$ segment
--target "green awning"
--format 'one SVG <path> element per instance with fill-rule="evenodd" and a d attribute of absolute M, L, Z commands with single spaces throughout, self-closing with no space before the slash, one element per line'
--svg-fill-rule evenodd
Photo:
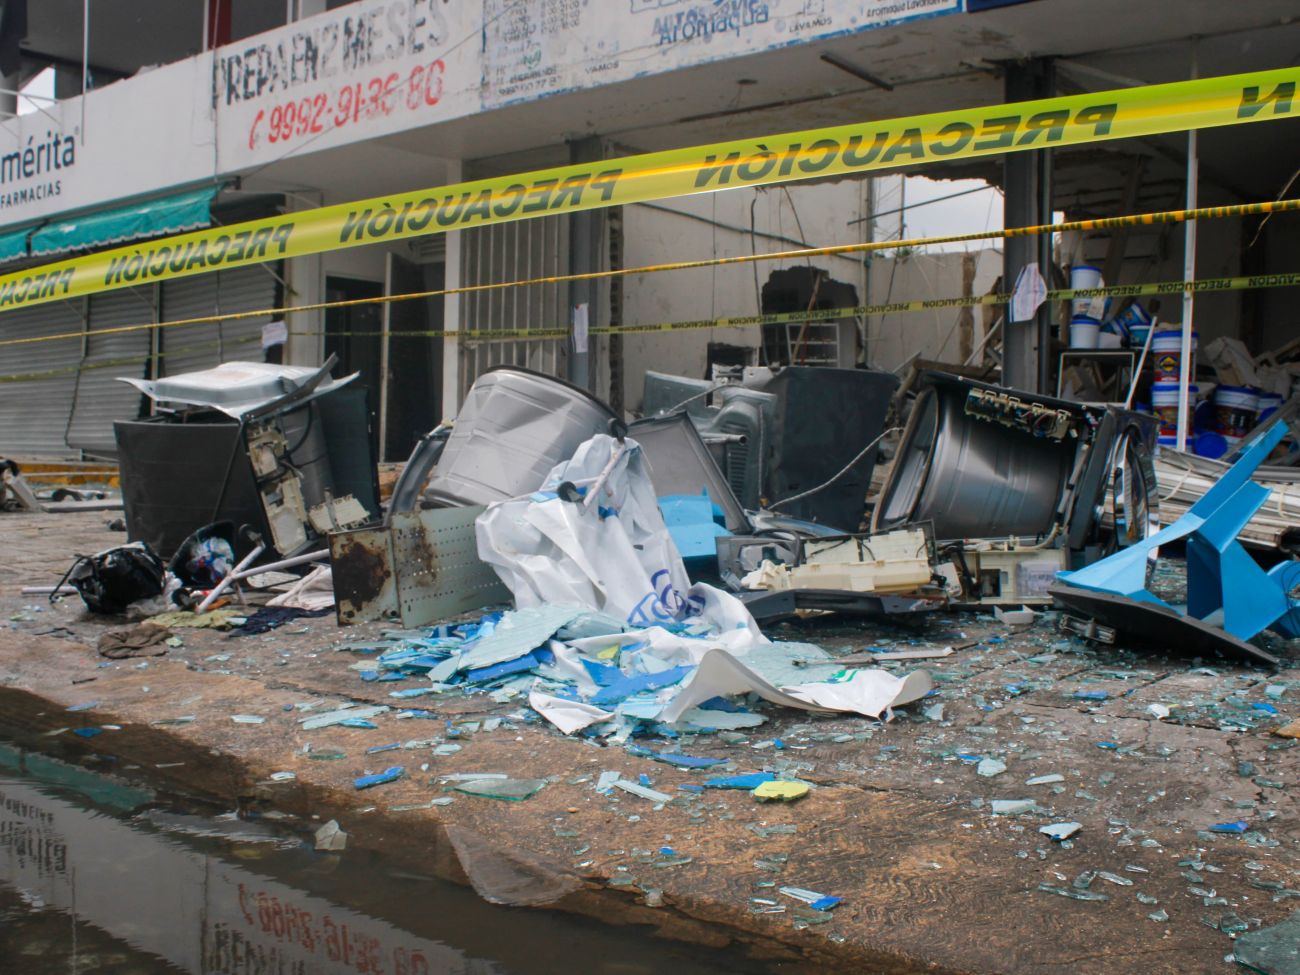
<path fill-rule="evenodd" d="M 206 227 L 211 224 L 210 205 L 220 186 L 214 186 L 122 207 L 102 210 L 74 218 L 54 221 L 41 228 L 31 237 L 30 255 L 37 256 L 102 246 Z"/>
<path fill-rule="evenodd" d="M 29 224 L 18 229 L 12 229 L 0 233 L 0 263 L 28 256 L 28 251 L 27 239 L 36 224 Z"/>

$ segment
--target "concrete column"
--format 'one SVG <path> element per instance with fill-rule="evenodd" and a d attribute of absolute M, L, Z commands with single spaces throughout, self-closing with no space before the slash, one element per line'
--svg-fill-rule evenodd
<path fill-rule="evenodd" d="M 324 12 L 327 8 L 327 0 L 287 0 L 287 21 L 291 22 L 299 20 Z"/>
<path fill-rule="evenodd" d="M 1004 156 L 1004 226 L 1008 228 L 1052 223 L 1051 150 L 1010 152 Z M 1014 323 L 1007 319 L 1004 326 L 1003 384 L 1028 391 L 1050 392 L 1051 360 L 1051 302 L 1044 302 L 1033 321 Z M 1055 95 L 1055 72 L 1050 58 L 1036 58 L 1031 60 L 1006 64 L 1005 93 L 1007 103 L 1047 97 Z M 1051 287 L 1051 234 L 1004 240 L 1004 291 L 1011 291 L 1022 267 L 1037 261 L 1040 272 Z"/>
<path fill-rule="evenodd" d="M 0 116 L 0 120 L 15 117 L 17 109 L 17 92 L 21 83 L 21 74 L 16 71 L 8 75 L 0 75 Z"/>
<path fill-rule="evenodd" d="M 602 210 L 588 210 L 570 214 L 569 253 L 569 274 L 587 273 L 599 270 L 601 261 L 604 214 Z M 595 281 L 570 282 L 569 290 L 570 332 L 573 333 L 573 317 L 578 307 L 586 304 L 588 328 L 596 326 L 598 289 Z M 568 377 L 570 382 L 588 390 L 593 385 L 588 351 L 577 348 L 570 342 Z M 595 162 L 603 157 L 603 144 L 598 136 L 569 141 L 571 163 Z M 593 347 L 592 339 L 588 336 L 587 349 Z"/>
<path fill-rule="evenodd" d="M 285 317 L 288 337 L 284 351 L 284 363 L 296 365 L 319 365 L 324 360 L 324 312 L 319 310 L 290 314 Z M 284 262 L 286 289 L 283 304 L 288 307 L 318 304 L 324 300 L 324 276 L 322 255 L 314 254 L 289 259 Z M 321 206 L 324 197 L 320 192 L 299 190 L 288 198 L 296 211 Z"/>
<path fill-rule="evenodd" d="M 462 354 L 459 341 L 447 336 L 443 341 L 442 370 L 442 418 L 449 421 L 458 413 L 461 402 L 460 377 Z M 463 281 L 462 252 L 463 231 L 450 231 L 445 234 L 445 269 L 444 288 L 450 291 L 461 286 Z M 444 295 L 443 306 L 444 310 L 443 329 L 449 332 L 459 331 L 462 295 L 454 293 Z M 446 166 L 446 184 L 453 184 L 463 181 L 463 166 L 461 160 L 448 160 Z"/>

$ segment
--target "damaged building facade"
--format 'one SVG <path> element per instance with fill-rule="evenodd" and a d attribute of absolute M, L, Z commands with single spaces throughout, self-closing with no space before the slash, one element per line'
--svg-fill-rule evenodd
<path fill-rule="evenodd" d="M 11 4 L 10 22 L 25 34 L 6 50 L 6 90 L 19 91 L 42 71 L 53 72 L 53 98 L 3 123 L 0 270 L 14 271 L 176 232 L 586 161 L 597 174 L 622 155 L 790 130 L 1234 72 L 1283 63 L 1296 32 L 1286 3 L 1188 6 L 1186 22 L 1159 22 L 1117 2 L 944 0 L 903 5 L 879 0 L 768 0 L 762 3 L 439 3 L 429 0 L 131 3 L 82 24 L 80 3 Z M 117 271 L 130 286 L 76 300 L 0 308 L 3 338 L 56 340 L 0 346 L 2 450 L 7 456 L 113 456 L 112 421 L 146 415 L 152 408 L 117 377 L 152 380 L 239 358 L 318 366 L 331 353 L 371 391 L 370 417 L 380 458 L 398 462 L 439 420 L 453 418 L 476 377 L 497 364 L 523 367 L 575 381 L 630 415 L 642 410 L 646 371 L 706 378 L 716 366 L 878 366 L 904 374 L 913 360 L 965 364 L 1022 389 L 1058 392 L 1055 341 L 1067 341 L 1069 312 L 1043 305 L 1033 323 L 1000 324 L 1000 306 L 900 308 L 906 301 L 983 296 L 1036 259 L 1054 288 L 1074 265 L 1097 266 L 1108 284 L 1247 275 L 1288 272 L 1298 237 L 1288 220 L 1220 220 L 1202 232 L 1189 266 L 1181 225 L 1078 233 L 1030 238 L 970 242 L 967 255 L 909 247 L 571 282 L 546 280 L 567 274 L 857 243 L 880 233 L 883 210 L 871 178 L 833 178 L 549 215 L 547 194 L 515 201 L 535 218 L 465 231 L 439 225 L 405 241 L 367 244 L 361 230 L 344 247 L 277 260 L 278 238 L 224 244 L 223 253 L 260 246 L 265 262 L 154 282 L 128 259 Z M 1191 153 L 1184 134 L 912 167 L 930 177 L 983 179 L 1003 188 L 1007 226 L 1174 208 L 1187 202 L 1189 157 L 1202 205 L 1274 198 L 1290 174 L 1286 145 L 1295 123 L 1203 131 Z M 1285 288 L 1197 294 L 1194 319 L 1201 346 L 1227 336 L 1257 353 L 1282 344 L 1292 326 Z M 114 327 L 270 310 L 227 321 L 113 333 Z M 1194 306 L 1164 294 L 1160 322 L 1178 323 Z M 174 253 L 166 262 L 216 268 L 216 254 Z M 800 312 L 866 308 L 868 314 L 799 321 Z M 761 313 L 785 318 L 759 327 L 723 323 Z M 493 331 L 549 329 L 547 337 L 492 338 Z M 377 207 L 358 226 L 407 218 Z M 540 283 L 512 289 L 463 290 L 526 278 Z M 440 292 L 414 301 L 365 303 L 411 292 Z M 291 311 L 348 299 L 359 305 Z M 1109 361 L 1081 365 L 1108 376 Z M 644 326 L 615 337 L 607 326 Z"/>
<path fill-rule="evenodd" d="M 534 955 L 522 970 L 760 971 L 1199 972 L 1234 963 L 1262 975 L 1296 975 L 1300 863 L 1294 774 L 1300 739 L 1300 343 L 1294 323 L 1300 212 L 1295 0 L 1151 5 L 1113 0 L 320 0 L 0 0 L 0 92 L 14 95 L 0 150 L 0 514 L 7 544 L 0 595 L 0 827 L 15 855 L 0 858 L 0 956 L 40 957 L 49 973 L 156 951 L 186 970 L 495 971 L 496 942 Z M 22 799 L 43 784 L 90 801 L 94 827 Z M 918 207 L 981 193 L 972 228 L 946 225 Z M 427 920 L 479 942 L 465 959 L 412 935 Z M 201 871 L 132 845 L 130 831 L 168 848 L 190 834 Z M 401 923 L 370 923 L 358 910 L 372 890 Z M 226 843 L 268 879 L 231 870 L 211 851 Z M 467 884 L 486 905 L 443 898 L 434 878 Z M 675 962 L 657 962 L 649 931 L 683 943 Z M 271 842 L 304 896 L 273 884 Z"/>

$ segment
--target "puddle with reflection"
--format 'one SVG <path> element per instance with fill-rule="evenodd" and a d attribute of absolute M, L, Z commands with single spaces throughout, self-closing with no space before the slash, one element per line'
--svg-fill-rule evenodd
<path fill-rule="evenodd" d="M 162 802 L 145 789 L 0 743 L 0 971 L 37 975 L 334 975 L 452 975 L 605 973 L 612 975 L 794 972 L 801 967 L 763 965 L 725 952 L 656 939 L 644 929 L 612 927 L 554 912 L 497 907 L 483 902 L 471 890 L 424 874 L 419 863 L 393 863 L 361 850 L 321 855 L 301 836 L 264 822 L 248 823 Z"/>

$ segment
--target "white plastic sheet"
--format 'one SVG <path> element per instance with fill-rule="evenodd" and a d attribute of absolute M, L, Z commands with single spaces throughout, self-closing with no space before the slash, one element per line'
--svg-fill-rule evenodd
<path fill-rule="evenodd" d="M 752 692 L 776 704 L 797 709 L 828 712 L 851 712 L 877 718 L 890 708 L 915 701 L 931 691 L 932 681 L 927 671 L 916 671 L 901 679 L 882 670 L 862 669 L 840 671 L 828 680 L 778 688 L 744 665 L 742 661 L 720 648 L 705 653 L 696 671 L 682 689 L 659 714 L 660 721 L 672 722 L 697 705 L 711 698 Z"/>
<path fill-rule="evenodd" d="M 518 609 L 563 602 L 609 613 L 639 628 L 696 620 L 710 624 L 721 644 L 736 650 L 764 639 L 748 611 L 734 596 L 706 586 L 692 587 L 659 510 L 646 459 L 636 441 L 597 435 L 581 445 L 570 460 L 554 468 L 536 494 L 490 505 L 476 522 L 479 557 L 492 566 L 514 597 Z M 585 493 L 581 501 L 563 500 L 554 492 L 567 481 Z"/>
<path fill-rule="evenodd" d="M 547 694 L 534 688 L 529 694 L 529 703 L 531 707 L 566 734 L 573 734 L 591 725 L 612 719 L 614 714 L 592 705 Z"/>

